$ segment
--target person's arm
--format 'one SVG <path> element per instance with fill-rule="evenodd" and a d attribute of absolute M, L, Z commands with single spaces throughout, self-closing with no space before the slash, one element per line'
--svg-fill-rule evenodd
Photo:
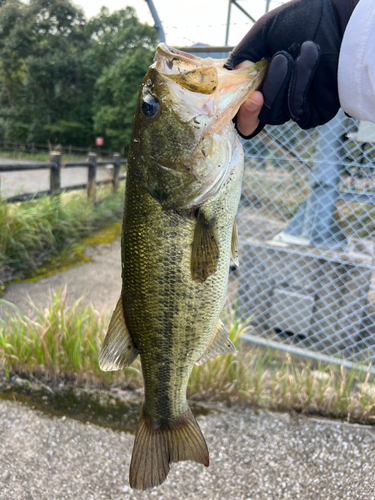
<path fill-rule="evenodd" d="M 231 53 L 225 65 L 228 69 L 233 69 L 245 61 L 256 61 L 264 57 L 270 58 L 270 68 L 262 89 L 264 103 L 259 115 L 260 123 L 251 136 L 259 132 L 265 124 L 279 125 L 291 119 L 304 129 L 310 128 L 325 123 L 334 117 L 340 107 L 337 80 L 338 61 L 342 37 L 347 23 L 358 0 L 292 0 L 268 13 L 259 19 L 244 38 Z M 238 131 L 244 136 L 249 136 L 253 127 L 257 122 L 257 115 L 259 108 L 252 111 L 248 100 L 241 108 L 236 118 Z M 261 97 L 254 98 L 250 95 L 249 100 L 260 104 Z"/>
<path fill-rule="evenodd" d="M 339 95 L 341 106 L 349 115 L 359 119 L 375 123 L 375 4 L 374 0 L 360 0 L 351 17 L 345 32 L 340 53 L 339 63 L 338 78 Z"/>

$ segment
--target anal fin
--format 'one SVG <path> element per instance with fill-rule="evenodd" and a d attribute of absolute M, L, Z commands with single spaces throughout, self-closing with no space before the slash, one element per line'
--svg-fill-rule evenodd
<path fill-rule="evenodd" d="M 207 361 L 207 360 L 215 357 L 221 355 L 235 352 L 237 350 L 229 337 L 229 335 L 222 322 L 219 319 L 216 329 L 212 338 L 208 346 L 201 357 L 196 361 L 196 365 L 200 365 Z"/>
<path fill-rule="evenodd" d="M 139 352 L 134 345 L 126 325 L 122 305 L 122 299 L 121 296 L 112 315 L 106 336 L 103 343 L 99 357 L 99 366 L 102 371 L 112 371 L 119 370 L 131 364 L 136 358 Z"/>
<path fill-rule="evenodd" d="M 202 283 L 206 281 L 208 277 L 212 275 L 216 271 L 219 258 L 219 246 L 214 219 L 206 220 L 206 217 L 201 210 L 198 215 L 192 247 L 191 262 L 191 272 L 193 280 Z"/>
<path fill-rule="evenodd" d="M 238 230 L 236 221 L 235 220 L 233 226 L 232 230 L 231 249 L 231 256 L 232 260 L 236 267 L 239 267 L 238 252 Z"/>

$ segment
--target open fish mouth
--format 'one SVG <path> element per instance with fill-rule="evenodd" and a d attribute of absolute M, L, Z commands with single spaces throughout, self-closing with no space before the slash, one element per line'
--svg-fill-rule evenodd
<path fill-rule="evenodd" d="M 241 105 L 250 93 L 260 87 L 268 68 L 268 60 L 264 59 L 248 68 L 243 68 L 236 70 L 228 70 L 223 67 L 225 60 L 208 58 L 202 59 L 195 56 L 170 47 L 165 44 L 160 44 L 158 48 L 152 65 L 163 78 L 167 85 L 175 103 L 180 99 L 189 99 L 191 108 L 195 109 L 198 115 L 212 117 L 216 121 L 211 131 L 216 133 L 229 122 L 233 119 Z"/>
<path fill-rule="evenodd" d="M 142 179 L 142 186 L 162 204 L 164 208 L 187 209 L 202 203 L 219 191 L 231 169 L 233 153 L 237 150 L 236 140 L 231 122 L 241 105 L 251 93 L 259 87 L 265 76 L 269 61 L 263 60 L 248 68 L 229 70 L 224 67 L 225 59 L 202 59 L 170 47 L 165 44 L 159 44 L 154 60 L 142 82 L 133 132 L 133 141 L 132 154 L 146 159 L 144 163 L 139 164 L 138 174 Z"/>

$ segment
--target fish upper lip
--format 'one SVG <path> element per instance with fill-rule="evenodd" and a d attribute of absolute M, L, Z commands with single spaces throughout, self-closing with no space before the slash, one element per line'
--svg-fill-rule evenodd
<path fill-rule="evenodd" d="M 157 48 L 157 50 L 159 50 L 172 56 L 176 55 L 190 62 L 193 61 L 201 61 L 201 58 L 199 58 L 193 55 L 179 50 L 175 48 L 171 47 L 165 43 L 160 43 Z"/>

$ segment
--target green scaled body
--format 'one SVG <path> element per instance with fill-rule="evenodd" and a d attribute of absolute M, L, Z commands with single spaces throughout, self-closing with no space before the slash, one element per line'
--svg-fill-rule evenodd
<path fill-rule="evenodd" d="M 265 71 L 265 62 L 247 71 L 230 72 L 222 68 L 222 62 L 195 58 L 162 45 L 158 49 L 154 62 L 142 83 L 129 151 L 122 240 L 122 294 L 113 315 L 99 359 L 101 368 L 105 370 L 119 369 L 129 364 L 140 354 L 145 387 L 145 401 L 135 442 L 130 471 L 130 483 L 133 488 L 144 489 L 160 484 L 169 472 L 169 463 L 182 460 L 193 460 L 208 466 L 208 451 L 203 436 L 186 402 L 186 389 L 193 366 L 217 355 L 233 351 L 234 347 L 219 319 L 225 300 L 231 253 L 236 261 L 237 243 L 235 219 L 241 192 L 243 169 L 243 153 L 232 126 L 231 119 L 244 99 L 259 83 Z"/>
<path fill-rule="evenodd" d="M 202 283 L 193 280 L 191 270 L 192 246 L 197 220 L 194 212 L 188 213 L 171 209 L 166 210 L 133 179 L 133 167 L 130 162 L 126 190 L 123 239 L 123 283 L 122 300 L 125 317 L 133 341 L 140 353 L 146 393 L 145 410 L 153 419 L 167 422 L 181 417 L 187 411 L 186 392 L 188 380 L 194 364 L 201 357 L 214 333 L 225 299 L 229 267 L 232 231 L 240 195 L 242 175 L 241 164 L 233 172 L 231 182 L 213 198 L 203 204 L 200 208 L 209 220 L 213 220 L 213 229 L 217 231 L 219 254 L 216 271 Z"/>

